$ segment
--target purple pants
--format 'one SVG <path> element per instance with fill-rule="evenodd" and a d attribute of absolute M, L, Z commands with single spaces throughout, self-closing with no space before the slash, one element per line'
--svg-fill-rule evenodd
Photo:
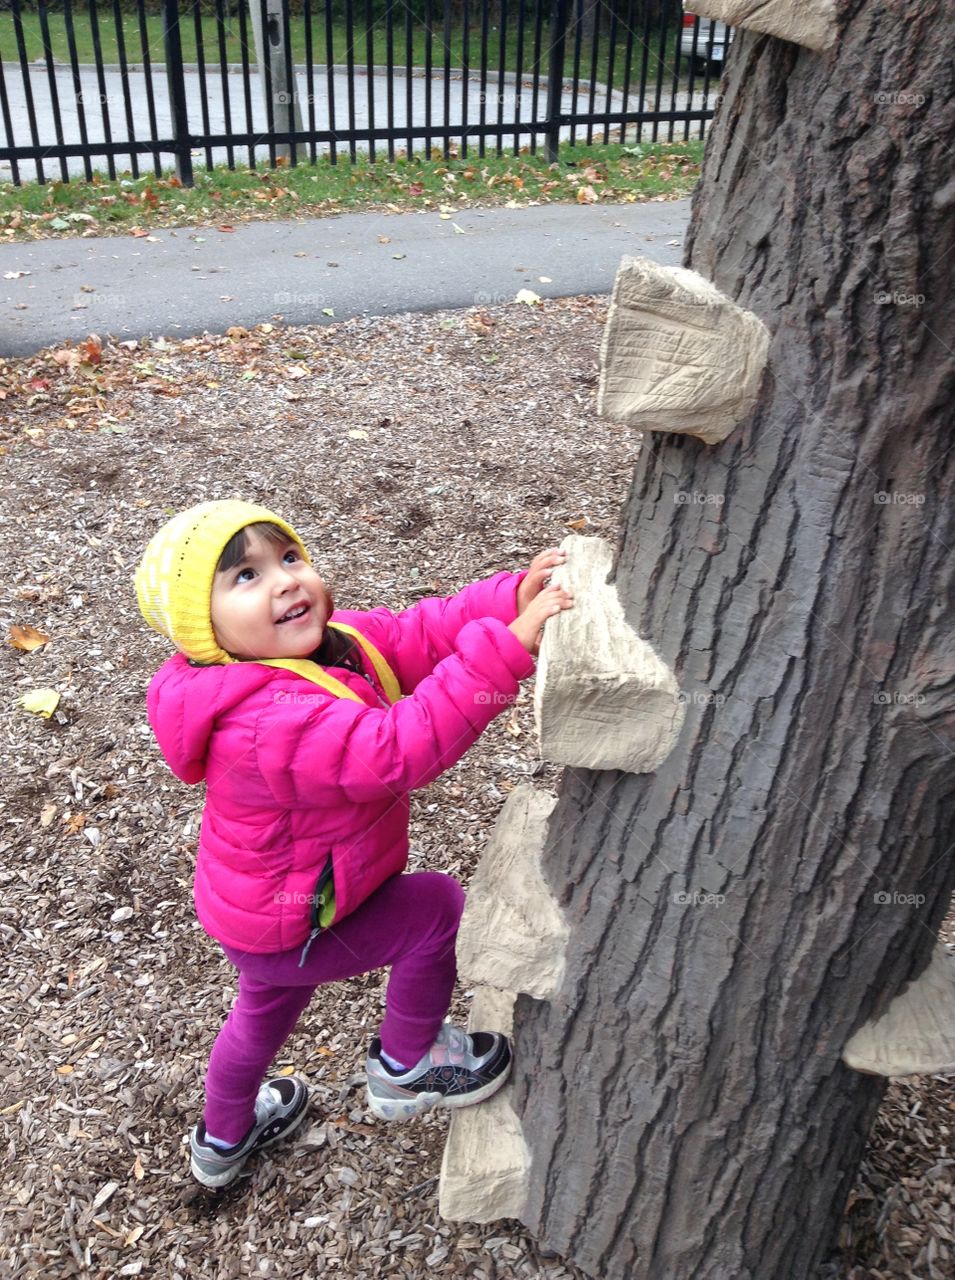
<path fill-rule="evenodd" d="M 456 975 L 455 940 L 465 898 L 458 881 L 443 873 L 423 872 L 393 876 L 352 914 L 319 935 L 312 943 L 303 968 L 298 968 L 303 946 L 281 953 L 251 954 L 223 946 L 227 958 L 239 970 L 238 995 L 212 1049 L 205 1082 L 206 1102 L 204 1117 L 207 1131 L 226 1142 L 239 1142 L 253 1123 L 255 1098 L 268 1066 L 290 1035 L 317 986 L 391 965 L 385 1013 L 380 1032 L 384 1051 L 398 1061 L 412 1066 L 431 1048 L 448 1009 Z"/>

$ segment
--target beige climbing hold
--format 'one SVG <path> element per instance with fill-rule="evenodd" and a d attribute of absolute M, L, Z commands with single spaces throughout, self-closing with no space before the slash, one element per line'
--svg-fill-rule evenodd
<path fill-rule="evenodd" d="M 844 1048 L 842 1059 L 850 1067 L 861 1072 L 889 1077 L 955 1072 L 955 958 L 940 944 L 936 944 L 930 963 L 923 973 L 892 1001 L 882 1016 L 867 1023 L 854 1034 Z"/>
<path fill-rule="evenodd" d="M 612 549 L 604 540 L 571 535 L 561 545 L 568 553 L 566 561 L 553 573 L 551 581 L 573 592 L 576 605 L 547 622 L 539 654 L 534 705 L 542 758 L 575 767 L 641 773 L 654 771 L 674 747 L 685 712 L 677 682 L 669 668 L 626 622 L 616 589 L 606 581 L 612 565 Z"/>
<path fill-rule="evenodd" d="M 601 344 L 598 413 L 604 417 L 643 429 L 693 435 L 709 443 L 721 442 L 748 416 L 755 402 L 768 352 L 770 334 L 758 317 L 735 304 L 698 273 L 682 268 L 661 266 L 646 258 L 624 257 L 617 274 Z"/>
<path fill-rule="evenodd" d="M 509 1081 L 497 1094 L 480 1104 L 453 1112 L 446 1142 L 439 1182 L 439 1213 L 444 1220 L 483 1223 L 505 1218 L 519 1218 L 526 1202 L 530 1164 L 530 1154 L 511 1101 L 513 1086 Z M 480 987 L 475 993 L 468 1025 L 469 1030 L 494 1030 L 511 1034 L 515 993 Z"/>
<path fill-rule="evenodd" d="M 549 820 L 557 798 L 522 784 L 508 796 L 469 887 L 467 901 L 457 937 L 458 970 L 463 980 L 470 984 L 487 984 L 526 993 L 542 1000 L 551 997 L 559 987 L 564 968 L 564 953 L 569 930 L 543 878 L 540 864 Z"/>
<path fill-rule="evenodd" d="M 718 19 L 730 26 L 744 28 L 779 37 L 817 51 L 825 50 L 835 42 L 837 35 L 835 0 L 694 0 L 693 12 L 705 17 Z M 700 53 L 704 51 L 705 45 L 702 36 L 699 41 Z"/>

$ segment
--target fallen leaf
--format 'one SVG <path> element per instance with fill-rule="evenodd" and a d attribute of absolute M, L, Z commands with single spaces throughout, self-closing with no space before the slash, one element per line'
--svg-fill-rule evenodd
<path fill-rule="evenodd" d="M 33 652 L 49 642 L 49 636 L 41 632 L 29 624 L 22 625 L 14 624 L 9 628 L 8 642 L 12 647 L 25 652 Z"/>
<path fill-rule="evenodd" d="M 322 308 L 322 314 L 334 318 L 334 310 L 331 308 Z"/>
<path fill-rule="evenodd" d="M 139 1155 L 137 1154 L 134 1162 L 133 1171 L 133 1175 L 136 1180 L 141 1180 L 144 1176 L 144 1169 Z M 139 1227 L 137 1231 L 141 1234 L 145 1227 Z M 131 1241 L 127 1240 L 127 1244 Z"/>
<path fill-rule="evenodd" d="M 519 303 L 524 303 L 531 306 L 541 303 L 541 297 L 532 291 L 527 289 L 520 289 L 516 295 L 514 300 Z"/>
<path fill-rule="evenodd" d="M 368 439 L 370 434 L 366 431 L 361 429 L 348 430 L 348 437 L 354 439 Z"/>
<path fill-rule="evenodd" d="M 233 233 L 235 229 L 234 226 L 227 224 L 222 224 L 217 226 L 217 230 L 223 233 Z"/>
<path fill-rule="evenodd" d="M 150 233 L 149 231 L 138 226 L 134 226 L 130 230 L 132 236 L 136 238 L 146 238 Z"/>
<path fill-rule="evenodd" d="M 100 364 L 102 357 L 102 345 L 100 340 L 97 335 L 90 335 L 85 341 L 79 344 L 78 348 L 84 361 L 91 364 Z"/>
<path fill-rule="evenodd" d="M 552 278 L 544 276 L 539 276 L 539 283 L 552 283 Z"/>
<path fill-rule="evenodd" d="M 50 826 L 57 811 L 57 805 L 49 802 L 42 810 L 40 816 L 40 825 L 45 828 Z"/>
<path fill-rule="evenodd" d="M 407 255 L 403 253 L 397 253 L 392 255 L 392 259 L 399 260 L 405 259 Z"/>
<path fill-rule="evenodd" d="M 17 279 L 32 274 L 28 271 L 22 270 L 16 271 L 9 271 L 3 274 L 5 279 Z"/>
<path fill-rule="evenodd" d="M 74 1072 L 75 1068 L 73 1064 L 65 1064 L 56 1068 L 57 1074 L 65 1076 Z"/>
<path fill-rule="evenodd" d="M 39 688 L 22 695 L 18 701 L 28 712 L 50 718 L 56 709 L 60 699 L 60 694 L 55 689 L 47 688 Z"/>
<path fill-rule="evenodd" d="M 279 1069 L 278 1074 L 281 1077 L 288 1077 L 294 1075 L 295 1071 L 294 1065 L 288 1065 Z"/>
<path fill-rule="evenodd" d="M 81 812 L 64 818 L 64 825 L 65 829 L 68 834 L 76 834 L 84 828 L 87 816 L 85 812 Z"/>
<path fill-rule="evenodd" d="M 383 244 L 390 244 L 391 240 L 390 236 L 382 235 L 378 235 L 378 243 Z"/>
<path fill-rule="evenodd" d="M 588 185 L 577 189 L 576 198 L 577 203 L 582 204 L 588 204 L 597 202 L 599 198 L 593 187 Z"/>
<path fill-rule="evenodd" d="M 567 522 L 566 527 L 574 530 L 578 530 L 584 528 L 589 524 L 589 520 L 585 517 L 573 521 Z"/>
<path fill-rule="evenodd" d="M 460 234 L 462 235 L 466 234 L 465 230 L 456 223 L 453 222 L 452 225 L 454 230 L 456 234 Z"/>

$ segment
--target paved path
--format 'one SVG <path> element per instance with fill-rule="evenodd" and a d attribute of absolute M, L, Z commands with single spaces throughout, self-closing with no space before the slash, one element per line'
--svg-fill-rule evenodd
<path fill-rule="evenodd" d="M 157 231 L 155 244 L 127 236 L 45 241 L 0 245 L 0 355 L 24 355 L 51 344 L 95 333 L 123 338 L 154 336 L 182 337 L 281 318 L 288 324 L 322 324 L 346 317 L 506 303 L 523 287 L 547 297 L 609 292 L 622 255 L 643 254 L 663 263 L 680 265 L 690 200 L 602 206 L 559 205 L 462 211 L 447 221 L 434 213 L 355 213 L 319 220 L 240 223 L 231 235 L 209 227 Z M 7 272 L 30 273 L 10 280 Z"/>

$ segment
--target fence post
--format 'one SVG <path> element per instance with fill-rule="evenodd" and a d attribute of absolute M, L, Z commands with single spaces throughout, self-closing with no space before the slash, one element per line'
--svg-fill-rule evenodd
<path fill-rule="evenodd" d="M 558 155 L 560 125 L 559 121 L 562 105 L 563 75 L 568 13 L 568 0 L 552 0 L 550 39 L 550 52 L 546 114 L 545 157 L 548 163 L 556 162 Z"/>
<path fill-rule="evenodd" d="M 194 186 L 191 151 L 191 146 L 179 24 L 178 0 L 163 0 L 163 16 L 166 72 L 170 104 L 177 176 L 184 187 Z"/>

